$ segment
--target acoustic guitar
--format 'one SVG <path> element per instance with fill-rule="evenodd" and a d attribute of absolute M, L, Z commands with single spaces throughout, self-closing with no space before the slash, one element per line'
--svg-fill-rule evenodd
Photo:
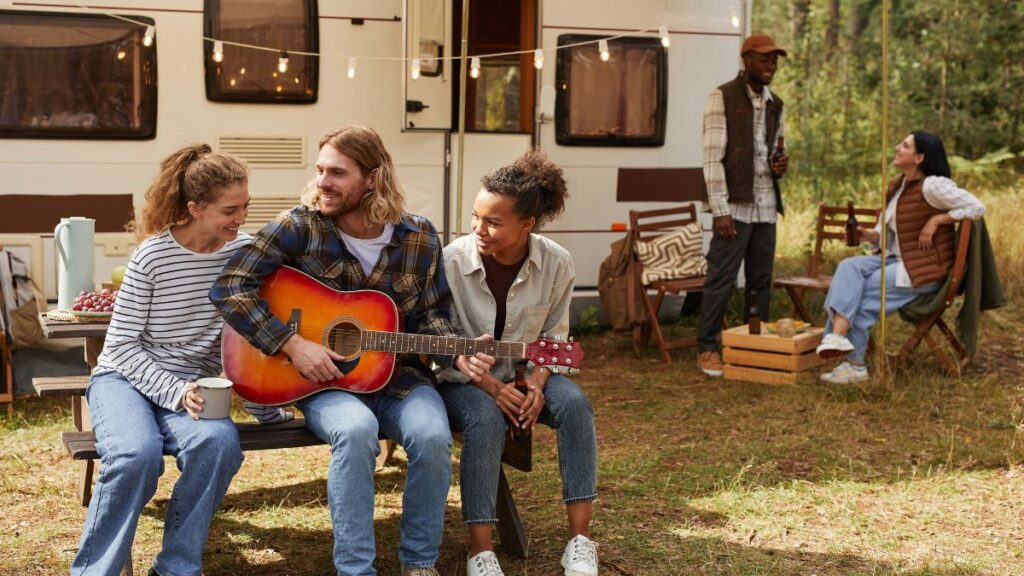
<path fill-rule="evenodd" d="M 305 339 L 319 343 L 345 357 L 345 361 L 336 363 L 344 377 L 324 382 L 317 382 L 304 378 L 284 353 L 267 356 L 225 323 L 222 341 L 222 356 L 226 377 L 234 382 L 234 391 L 245 400 L 266 405 L 286 405 L 326 389 L 340 389 L 358 393 L 373 393 L 385 387 L 396 373 L 396 360 L 399 354 L 475 355 L 478 351 L 499 358 L 531 360 L 535 365 L 578 369 L 585 353 L 578 342 L 542 338 L 530 343 L 502 341 L 486 341 L 455 337 L 400 333 L 402 317 L 395 302 L 384 293 L 372 290 L 338 291 L 293 268 L 281 267 L 265 279 L 259 293 L 269 306 L 271 314 L 289 326 Z"/>

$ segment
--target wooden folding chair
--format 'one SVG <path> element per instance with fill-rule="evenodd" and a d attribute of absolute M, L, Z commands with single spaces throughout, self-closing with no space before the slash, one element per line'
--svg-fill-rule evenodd
<path fill-rule="evenodd" d="M 642 299 L 648 323 L 633 326 L 633 348 L 638 355 L 649 342 L 652 334 L 664 363 L 671 363 L 670 350 L 696 345 L 696 336 L 684 337 L 666 341 L 658 320 L 658 312 L 665 296 L 669 294 L 677 295 L 683 292 L 702 291 L 705 280 L 704 276 L 653 282 L 646 286 L 641 282 L 643 267 L 634 251 L 632 256 L 636 262 L 634 278 L 637 287 L 644 296 Z M 692 203 L 675 208 L 661 209 L 643 211 L 631 210 L 629 214 L 630 218 L 630 233 L 634 235 L 634 243 L 648 241 L 697 221 L 696 209 Z M 652 289 L 656 291 L 653 303 L 647 291 Z"/>
<path fill-rule="evenodd" d="M 848 215 L 847 206 L 832 206 L 820 203 L 815 233 L 814 249 L 808 260 L 805 275 L 780 278 L 772 282 L 775 288 L 784 288 L 791 299 L 793 305 L 791 314 L 796 315 L 809 324 L 812 320 L 802 300 L 807 290 L 827 292 L 833 276 L 821 273 L 820 268 L 823 244 L 827 240 L 846 241 L 845 226 Z M 871 228 L 877 224 L 879 214 L 876 208 L 855 208 L 854 212 L 860 226 Z"/>
<path fill-rule="evenodd" d="M 952 305 L 958 293 L 964 277 L 973 221 L 964 218 L 959 225 L 957 249 L 948 287 L 941 306 L 930 315 L 914 323 L 915 329 L 911 337 L 900 349 L 895 358 L 898 362 L 905 362 L 924 339 L 935 354 L 942 367 L 949 373 L 959 375 L 969 362 L 969 354 L 963 343 L 942 317 L 943 313 Z M 932 327 L 938 328 L 940 334 L 945 337 L 955 356 L 951 359 L 942 348 L 937 337 L 932 334 Z"/>
<path fill-rule="evenodd" d="M 4 288 L 0 286 L 0 404 L 7 404 L 7 415 L 9 419 L 13 416 L 14 386 L 12 364 L 12 339 L 8 322 L 8 313 Z"/>

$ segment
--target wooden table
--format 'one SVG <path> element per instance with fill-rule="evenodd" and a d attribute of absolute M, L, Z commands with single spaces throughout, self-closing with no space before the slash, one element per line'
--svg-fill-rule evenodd
<path fill-rule="evenodd" d="M 83 338 L 85 347 L 85 360 L 90 372 L 96 366 L 99 355 L 102 349 L 106 333 L 109 326 L 109 318 L 102 321 L 62 321 L 50 319 L 46 314 L 40 314 L 39 321 L 45 336 L 50 339 Z M 75 427 L 78 431 L 92 431 L 91 419 L 87 401 L 84 395 L 78 393 L 71 395 L 72 414 Z M 83 459 L 80 463 L 79 480 L 79 494 L 82 501 L 86 504 L 91 496 L 91 492 L 95 461 Z M 67 386 L 71 389 L 81 389 L 83 377 L 68 377 Z"/>

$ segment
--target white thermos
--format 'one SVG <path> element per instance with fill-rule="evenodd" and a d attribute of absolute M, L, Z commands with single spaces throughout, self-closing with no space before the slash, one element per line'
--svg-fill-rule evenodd
<path fill-rule="evenodd" d="M 95 230 L 95 220 L 82 217 L 61 218 L 54 231 L 58 265 L 58 310 L 71 311 L 75 299 L 81 291 L 91 292 L 95 289 L 94 276 L 94 268 L 95 250 L 94 246 Z"/>

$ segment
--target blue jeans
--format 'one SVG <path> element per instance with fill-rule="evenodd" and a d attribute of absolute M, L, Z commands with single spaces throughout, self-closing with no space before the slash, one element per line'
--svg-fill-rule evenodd
<path fill-rule="evenodd" d="M 153 565 L 161 576 L 200 576 L 203 551 L 212 518 L 244 458 L 235 426 L 230 419 L 194 421 L 186 412 L 172 412 L 154 404 L 118 372 L 109 372 L 92 378 L 86 392 L 101 462 L 101 470 L 90 502 L 78 552 L 71 566 L 72 576 L 116 575 L 120 572 L 130 552 L 140 512 L 156 491 L 158 479 L 164 468 L 163 454 L 174 455 L 181 475 L 174 487 L 166 514 L 162 548 Z"/>
<path fill-rule="evenodd" d="M 384 393 L 360 395 L 338 390 L 325 391 L 298 402 L 310 430 L 331 446 L 332 453 L 327 486 L 334 536 L 333 560 L 339 576 L 360 576 L 377 574 L 372 564 L 376 555 L 374 535 L 374 467 L 379 450 L 378 431 L 382 432 L 403 447 L 409 458 L 400 525 L 399 560 L 408 567 L 432 567 L 437 559 L 442 538 L 447 496 L 451 480 L 451 458 L 452 438 L 442 399 L 433 387 L 424 385 L 412 389 L 403 399 Z"/>
<path fill-rule="evenodd" d="M 871 327 L 879 320 L 881 303 L 881 256 L 854 256 L 841 261 L 833 277 L 824 305 L 828 318 L 825 328 L 825 334 L 832 332 L 832 315 L 838 313 L 850 321 L 850 328 L 846 336 L 855 347 L 847 359 L 859 364 L 864 362 Z M 911 287 L 896 287 L 898 260 L 894 257 L 889 257 L 886 263 L 886 314 L 891 313 L 922 295 L 936 292 L 941 286 L 941 282 L 935 282 L 915 288 Z"/>
<path fill-rule="evenodd" d="M 504 415 L 489 394 L 473 384 L 447 382 L 438 386 L 448 411 L 448 417 L 455 429 L 462 432 L 462 449 L 460 461 L 460 483 L 463 519 L 466 524 L 493 524 L 497 522 L 496 505 L 500 466 L 508 424 Z M 544 391 L 545 404 L 538 421 L 556 430 L 563 499 L 566 504 L 596 499 L 597 457 L 596 432 L 591 404 L 580 388 L 566 377 L 556 374 L 548 378 Z"/>

